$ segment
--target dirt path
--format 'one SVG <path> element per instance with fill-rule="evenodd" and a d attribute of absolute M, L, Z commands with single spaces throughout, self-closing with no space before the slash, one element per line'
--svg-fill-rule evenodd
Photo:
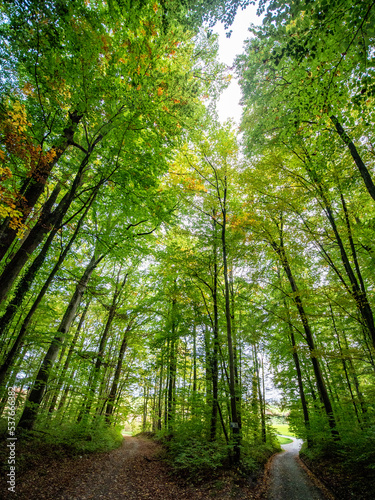
<path fill-rule="evenodd" d="M 332 496 L 317 486 L 317 482 L 298 459 L 298 453 L 301 443 L 297 440 L 290 444 L 282 446 L 286 451 L 275 456 L 267 467 L 268 471 L 260 482 L 251 486 L 237 484 L 229 472 L 225 472 L 218 478 L 210 478 L 196 486 L 184 486 L 183 482 L 170 475 L 166 464 L 157 458 L 161 446 L 155 442 L 141 437 L 125 437 L 122 447 L 107 453 L 84 455 L 80 457 L 42 461 L 22 475 L 16 476 L 16 493 L 8 492 L 4 486 L 3 477 L 0 483 L 0 500 L 156 500 L 225 500 L 229 499 L 246 500 L 254 499 L 281 500 L 334 500 Z"/>
<path fill-rule="evenodd" d="M 150 440 L 139 437 L 125 437 L 123 445 L 116 450 L 106 453 L 86 455 L 76 458 L 68 458 L 41 464 L 16 479 L 16 493 L 7 492 L 0 483 L 0 500 L 11 500 L 151 500 L 205 500 L 209 499 L 222 500 L 229 499 L 248 500 L 254 498 L 252 489 L 245 487 L 239 487 L 226 481 L 219 482 L 208 478 L 208 482 L 198 486 L 190 486 L 184 487 L 183 483 L 169 475 L 167 466 L 161 461 L 156 458 L 161 446 Z"/>
<path fill-rule="evenodd" d="M 155 454 L 159 450 L 159 446 L 154 442 L 143 438 L 125 437 L 122 446 L 113 451 L 106 453 L 87 455 L 74 459 L 70 458 L 59 460 L 44 464 L 17 478 L 16 485 L 16 493 L 0 491 L 0 499 L 35 500 L 108 500 L 112 499 L 121 500 L 167 500 L 205 498 L 200 496 L 194 495 L 194 491 L 186 490 L 170 478 L 163 463 L 155 458 Z"/>
<path fill-rule="evenodd" d="M 274 456 L 270 465 L 268 486 L 265 498 L 268 500 L 333 500 L 332 496 L 319 482 L 302 463 L 298 457 L 299 451 L 303 441 L 294 438 L 293 443 L 282 445 L 282 447 L 285 451 Z"/>

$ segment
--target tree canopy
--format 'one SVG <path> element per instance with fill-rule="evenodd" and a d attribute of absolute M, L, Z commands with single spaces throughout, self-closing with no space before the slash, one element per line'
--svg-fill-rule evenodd
<path fill-rule="evenodd" d="M 219 21 L 229 30 L 236 14 L 252 2 L 244 0 L 141 0 L 53 0 L 46 2 L 13 0 L 0 6 L 0 163 L 0 404 L 5 430 L 9 388 L 17 393 L 17 433 L 26 439 L 43 432 L 46 440 L 66 442 L 76 435 L 81 450 L 96 449 L 89 436 L 111 436 L 114 428 L 150 431 L 163 438 L 174 458 L 174 469 L 193 478 L 232 463 L 246 474 L 254 473 L 278 447 L 273 426 L 287 417 L 291 430 L 305 441 L 304 457 L 313 464 L 323 460 L 343 463 L 341 498 L 371 498 L 375 490 L 374 455 L 375 326 L 374 321 L 375 220 L 374 151 L 374 1 L 260 0 L 256 5 L 263 24 L 250 26 L 249 37 L 234 66 L 242 88 L 242 124 L 219 123 L 214 104 L 231 79 L 229 68 L 217 61 L 218 41 L 210 29 Z"/>

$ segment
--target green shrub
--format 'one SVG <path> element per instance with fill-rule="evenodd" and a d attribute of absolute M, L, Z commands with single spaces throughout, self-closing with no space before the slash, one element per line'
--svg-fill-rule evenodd
<path fill-rule="evenodd" d="M 206 428 L 199 418 L 195 418 L 186 422 L 178 424 L 174 429 L 173 433 L 163 432 L 158 434 L 158 438 L 162 440 L 167 449 L 167 459 L 174 471 L 184 478 L 189 480 L 193 479 L 197 481 L 201 480 L 209 475 L 214 475 L 217 470 L 221 467 L 227 459 L 229 450 L 225 442 L 208 442 Z"/>
<path fill-rule="evenodd" d="M 60 424 L 56 421 L 50 421 L 40 422 L 37 428 L 43 435 L 43 441 L 53 444 L 62 445 L 68 447 L 74 452 L 79 453 L 83 453 L 103 451 L 108 451 L 121 445 L 123 438 L 119 428 L 112 427 L 108 427 L 102 418 L 96 418 L 93 423 L 89 425 L 85 422 L 81 421 L 80 423 L 72 422 L 64 422 Z"/>
<path fill-rule="evenodd" d="M 272 443 L 264 443 L 252 444 L 244 442 L 242 448 L 242 457 L 240 466 L 241 474 L 244 476 L 249 476 L 255 478 L 268 460 L 275 452 L 280 450 L 279 446 Z"/>
<path fill-rule="evenodd" d="M 209 477 L 214 477 L 222 468 L 231 468 L 231 460 L 232 446 L 226 444 L 224 440 L 209 441 L 206 426 L 197 418 L 196 418 L 175 426 L 173 433 L 162 432 L 159 437 L 167 448 L 167 459 L 174 471 L 188 480 L 200 481 Z M 280 449 L 274 437 L 270 435 L 270 442 L 266 444 L 257 442 L 250 444 L 243 441 L 241 448 L 241 463 L 234 469 L 239 476 L 246 477 L 250 476 L 255 477 L 272 454 Z"/>
<path fill-rule="evenodd" d="M 171 442 L 170 451 L 173 456 L 173 460 L 172 464 L 174 471 L 190 479 L 194 477 L 198 480 L 208 475 L 212 475 L 221 467 L 228 456 L 228 448 L 225 444 L 216 442 L 206 442 L 192 438 L 184 442 L 175 440 Z"/>

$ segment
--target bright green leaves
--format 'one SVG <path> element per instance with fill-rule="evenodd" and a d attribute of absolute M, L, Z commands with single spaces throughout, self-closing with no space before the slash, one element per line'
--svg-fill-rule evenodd
<path fill-rule="evenodd" d="M 316 121 L 316 116 L 329 112 L 339 113 L 346 125 L 353 126 L 358 122 L 351 113 L 361 106 L 362 112 L 367 116 L 369 111 L 366 107 L 364 95 L 371 96 L 373 90 L 366 85 L 374 71 L 372 53 L 373 36 L 371 32 L 372 20 L 375 14 L 372 2 L 368 1 L 354 3 L 349 0 L 333 2 L 301 2 L 297 4 L 289 2 L 271 2 L 262 28 L 252 30 L 258 39 L 249 43 L 248 53 L 251 54 L 246 80 L 253 75 L 255 85 L 265 85 L 274 94 L 283 93 L 284 115 L 287 107 L 294 107 L 296 121 L 311 120 Z M 349 107 L 348 112 L 342 115 L 343 107 Z"/>

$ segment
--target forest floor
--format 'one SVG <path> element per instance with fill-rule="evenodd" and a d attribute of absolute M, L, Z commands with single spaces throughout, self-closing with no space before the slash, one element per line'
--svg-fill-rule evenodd
<path fill-rule="evenodd" d="M 214 498 L 218 500 L 232 499 L 241 500 L 334 500 L 334 497 L 297 456 L 302 442 L 293 438 L 293 443 L 282 445 L 284 452 L 274 455 L 267 464 L 264 473 L 259 476 L 257 481 L 240 478 L 234 471 L 224 470 L 212 477 L 206 477 L 201 483 L 191 484 L 171 473 L 170 467 L 163 459 L 163 447 L 158 443 L 143 436 L 132 437 L 126 436 L 122 444 L 118 449 L 103 453 L 93 453 L 80 456 L 71 456 L 58 447 L 33 449 L 33 442 L 19 443 L 19 452 L 24 454 L 24 467 L 17 467 L 15 493 L 7 491 L 6 478 L 4 466 L 0 483 L 0 498 L 6 500 L 12 499 L 23 500 L 108 500 L 112 499 L 125 500 L 189 500 Z"/>
<path fill-rule="evenodd" d="M 218 500 L 231 499 L 244 500 L 263 498 L 261 484 L 247 481 L 241 481 L 230 471 L 224 471 L 214 478 L 206 478 L 203 484 L 190 485 L 170 473 L 168 466 L 160 457 L 162 450 L 161 445 L 143 437 L 132 437 L 126 436 L 122 445 L 118 449 L 104 453 L 96 453 L 73 457 L 64 457 L 48 458 L 41 453 L 33 466 L 17 476 L 15 493 L 7 491 L 4 479 L 4 473 L 0 486 L 0 498 L 6 500 L 10 499 L 25 500 L 114 500 L 189 500 L 214 498 Z"/>

